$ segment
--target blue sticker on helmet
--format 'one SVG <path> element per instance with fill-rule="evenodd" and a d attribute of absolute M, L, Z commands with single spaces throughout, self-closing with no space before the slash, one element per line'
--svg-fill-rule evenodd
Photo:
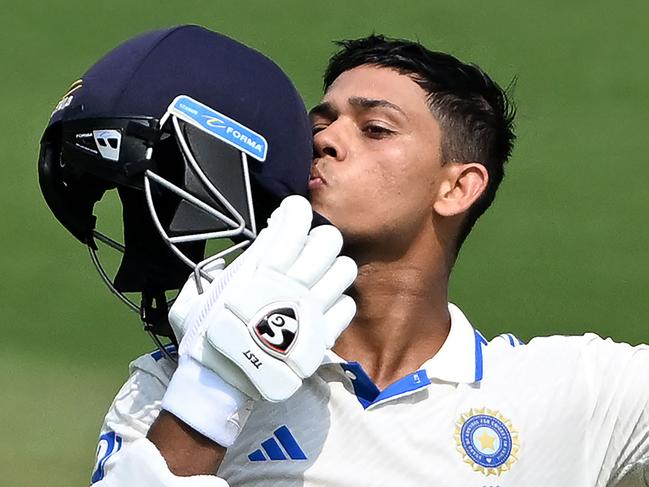
<path fill-rule="evenodd" d="M 177 96 L 169 107 L 168 112 L 227 143 L 260 161 L 265 161 L 269 144 L 264 137 L 232 119 L 201 103 L 186 95 Z"/>

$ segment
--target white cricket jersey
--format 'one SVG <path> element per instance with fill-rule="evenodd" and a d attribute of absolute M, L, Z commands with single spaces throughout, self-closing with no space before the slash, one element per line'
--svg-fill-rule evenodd
<path fill-rule="evenodd" d="M 649 347 L 614 343 L 591 334 L 579 337 L 541 337 L 524 344 L 511 335 L 502 335 L 488 342 L 475 330 L 457 307 L 449 305 L 452 323 L 449 336 L 437 354 L 412 373 L 380 392 L 357 363 L 343 361 L 333 354 L 292 398 L 282 403 L 257 402 L 236 443 L 229 449 L 217 474 L 233 487 L 280 486 L 303 487 L 414 486 L 514 487 L 649 486 Z M 114 401 L 104 423 L 94 480 L 98 480 L 120 457 L 111 453 L 145 434 L 160 409 L 160 402 L 174 365 L 159 353 L 142 357 L 131 364 L 131 376 Z"/>

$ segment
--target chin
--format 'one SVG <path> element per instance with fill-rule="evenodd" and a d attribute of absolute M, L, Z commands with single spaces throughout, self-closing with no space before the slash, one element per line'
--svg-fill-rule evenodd
<path fill-rule="evenodd" d="M 327 223 L 329 223 L 335 226 L 340 229 L 337 223 L 336 224 L 337 219 L 336 218 L 331 216 L 331 213 L 321 208 L 317 207 L 313 207 L 314 212 L 323 217 L 327 220 Z"/>
<path fill-rule="evenodd" d="M 328 205 L 324 204 L 323 198 L 319 196 L 317 192 L 312 192 L 309 199 L 313 210 L 319 214 L 326 218 L 333 223 L 330 209 Z"/>
<path fill-rule="evenodd" d="M 360 227 L 364 226 L 364 217 L 359 222 L 354 216 L 360 214 L 356 206 L 351 206 L 350 210 L 348 205 L 333 201 L 332 198 L 325 198 L 320 192 L 313 192 L 311 202 L 313 210 L 325 218 L 340 231 L 345 241 L 357 240 L 359 236 L 363 233 Z"/>

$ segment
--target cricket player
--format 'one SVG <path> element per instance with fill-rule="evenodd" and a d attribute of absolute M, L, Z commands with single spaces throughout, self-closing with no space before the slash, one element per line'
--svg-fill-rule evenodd
<path fill-rule="evenodd" d="M 131 364 L 131 376 L 113 402 L 103 426 L 94 481 L 100 486 L 286 486 L 429 485 L 468 486 L 576 486 L 649 485 L 649 347 L 620 344 L 594 336 L 535 338 L 525 345 L 509 333 L 488 341 L 448 299 L 448 279 L 461 245 L 478 218 L 492 203 L 513 144 L 513 112 L 502 89 L 483 70 L 412 42 L 373 36 L 343 43 L 326 70 L 324 100 L 311 110 L 314 152 L 309 189 L 313 209 L 334 224 L 311 229 L 312 208 L 299 195 L 285 199 L 252 245 L 228 267 L 208 266 L 188 279 L 170 312 L 169 321 L 179 342 L 177 363 L 160 353 L 142 357 Z M 349 297 L 342 293 L 353 279 Z"/>

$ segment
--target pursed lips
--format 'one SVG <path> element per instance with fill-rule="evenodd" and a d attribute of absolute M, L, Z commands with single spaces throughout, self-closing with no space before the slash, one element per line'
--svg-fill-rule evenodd
<path fill-rule="evenodd" d="M 322 174 L 317 168 L 318 167 L 313 167 L 311 171 L 309 183 L 309 189 L 313 189 L 327 184 L 326 178 Z"/>

